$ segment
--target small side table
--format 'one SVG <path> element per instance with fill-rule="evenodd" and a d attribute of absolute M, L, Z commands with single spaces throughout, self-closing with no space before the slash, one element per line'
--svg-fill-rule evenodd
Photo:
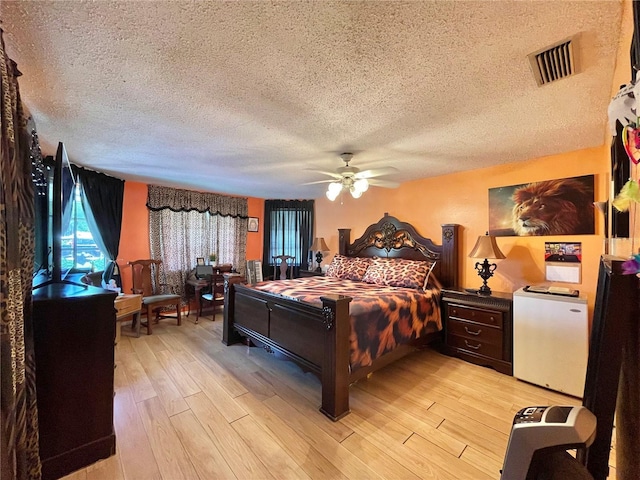
<path fill-rule="evenodd" d="M 132 316 L 132 329 L 135 324 L 136 337 L 140 337 L 140 318 L 142 299 L 142 295 L 138 294 L 125 294 L 123 295 L 119 295 L 114 301 L 114 306 L 116 309 L 116 322 L 121 322 L 131 316 Z M 116 342 L 118 342 L 120 337 L 120 329 L 116 323 Z"/>
<path fill-rule="evenodd" d="M 302 268 L 299 272 L 299 277 L 301 278 L 306 277 L 319 276 L 323 276 L 326 274 L 322 271 L 308 270 L 302 270 Z"/>
<path fill-rule="evenodd" d="M 442 289 L 442 298 L 444 318 L 445 342 L 444 349 L 446 354 L 459 357 L 471 363 L 491 367 L 500 372 L 509 375 L 513 374 L 512 361 L 512 293 L 506 292 L 493 292 L 489 295 L 482 295 L 462 289 Z"/>

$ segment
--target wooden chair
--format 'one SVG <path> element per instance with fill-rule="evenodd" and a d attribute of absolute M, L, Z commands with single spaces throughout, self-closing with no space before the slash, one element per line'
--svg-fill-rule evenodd
<path fill-rule="evenodd" d="M 215 321 L 215 308 L 218 306 L 224 306 L 224 298 L 225 294 L 224 287 L 224 274 L 231 272 L 233 268 L 231 264 L 222 264 L 214 268 L 214 273 L 211 277 L 210 284 L 210 288 L 200 296 L 198 312 L 195 323 L 198 323 L 199 316 L 202 315 L 203 304 L 205 304 L 213 306 L 214 311 L 212 316 Z"/>
<path fill-rule="evenodd" d="M 147 335 L 152 334 L 152 315 L 155 311 L 155 322 L 157 323 L 160 318 L 177 318 L 177 325 L 181 325 L 181 299 L 180 295 L 167 292 L 168 285 L 159 283 L 159 272 L 162 261 L 149 259 L 151 260 L 137 260 L 129 263 L 132 269 L 133 293 L 142 295 L 142 313 L 146 313 L 147 322 L 140 325 L 147 327 Z M 176 310 L 176 317 L 164 315 L 160 314 L 162 307 L 173 306 Z"/>
<path fill-rule="evenodd" d="M 287 255 L 280 255 L 272 257 L 274 261 L 274 273 L 273 280 L 283 280 L 289 278 L 293 278 L 293 262 L 289 263 L 290 260 L 294 260 L 295 257 Z M 287 278 L 287 272 L 289 270 L 289 275 Z"/>

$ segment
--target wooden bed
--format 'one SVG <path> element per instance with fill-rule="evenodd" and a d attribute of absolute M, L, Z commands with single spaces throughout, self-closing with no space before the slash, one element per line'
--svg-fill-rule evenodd
<path fill-rule="evenodd" d="M 439 336 L 442 332 L 436 332 L 413 343 L 401 346 L 377 359 L 369 366 L 350 372 L 350 329 L 349 304 L 352 298 L 334 294 L 321 297 L 322 307 L 279 295 L 256 290 L 247 285 L 226 283 L 223 335 L 223 344 L 230 345 L 243 341 L 245 337 L 253 344 L 264 347 L 268 351 L 281 354 L 320 376 L 322 387 L 322 398 L 320 411 L 335 421 L 349 413 L 349 388 L 350 384 L 402 357 Z M 440 245 L 419 235 L 413 226 L 386 214 L 378 222 L 369 226 L 361 237 L 350 244 L 350 229 L 339 229 L 339 254 L 350 257 L 381 257 L 436 261 L 433 273 L 444 287 L 454 287 L 458 285 L 458 224 L 442 225 L 442 239 Z"/>

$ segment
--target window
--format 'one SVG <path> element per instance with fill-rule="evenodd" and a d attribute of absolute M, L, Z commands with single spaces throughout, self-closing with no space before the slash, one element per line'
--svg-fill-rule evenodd
<path fill-rule="evenodd" d="M 265 244 L 263 260 L 263 272 L 268 275 L 267 269 L 272 270 L 274 265 L 273 256 L 288 255 L 294 257 L 294 274 L 297 275 L 299 268 L 308 269 L 310 254 L 309 249 L 312 243 L 314 219 L 314 200 L 265 200 L 265 227 L 264 236 Z"/>
<path fill-rule="evenodd" d="M 78 182 L 73 187 L 70 204 L 65 208 L 65 212 L 63 226 L 63 234 L 61 240 L 62 271 L 67 271 L 71 269 L 82 271 L 101 271 L 105 269 L 105 255 L 98 247 L 90 231 L 82 202 L 82 190 Z M 53 199 L 52 191 L 48 198 Z M 69 219 L 66 225 L 67 218 Z"/>
<path fill-rule="evenodd" d="M 270 257 L 281 255 L 287 255 L 295 257 L 294 265 L 299 267 L 303 259 L 298 255 L 299 245 L 298 239 L 301 237 L 300 224 L 297 220 L 297 212 L 284 210 L 271 211 L 271 224 L 278 227 L 271 230 L 270 247 Z M 269 263 L 273 264 L 273 260 Z"/>

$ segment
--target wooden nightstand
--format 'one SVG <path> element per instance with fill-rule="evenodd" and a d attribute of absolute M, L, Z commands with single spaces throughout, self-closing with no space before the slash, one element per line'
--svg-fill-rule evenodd
<path fill-rule="evenodd" d="M 318 272 L 319 271 L 311 270 L 300 270 L 299 272 L 299 276 L 300 278 L 305 277 L 319 276 L 323 276 L 326 274 L 322 271 Z"/>
<path fill-rule="evenodd" d="M 444 350 L 446 354 L 458 357 L 475 364 L 489 366 L 502 373 L 512 375 L 512 309 L 513 297 L 511 293 L 493 292 L 490 296 L 482 295 L 462 289 L 443 289 L 442 293 L 445 339 Z"/>

